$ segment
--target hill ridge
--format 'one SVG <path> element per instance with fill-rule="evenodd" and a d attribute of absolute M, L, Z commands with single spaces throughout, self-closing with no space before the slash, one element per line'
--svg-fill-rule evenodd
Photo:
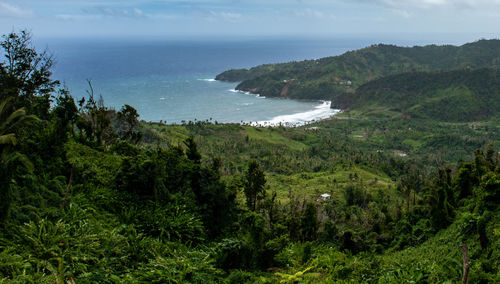
<path fill-rule="evenodd" d="M 285 97 L 295 99 L 330 100 L 334 101 L 338 96 L 353 93 L 360 86 L 370 81 L 391 75 L 417 71 L 422 72 L 447 71 L 468 68 L 474 69 L 487 67 L 492 68 L 500 68 L 500 40 L 496 39 L 484 40 L 484 39 L 458 46 L 446 45 L 439 46 L 435 45 L 404 47 L 387 44 L 378 44 L 361 49 L 347 52 L 341 55 L 312 60 L 285 63 L 260 65 L 249 69 L 235 69 L 226 71 L 216 76 L 216 80 L 241 82 L 235 89 L 259 94 L 270 97 Z M 286 88 L 286 92 L 282 91 Z"/>

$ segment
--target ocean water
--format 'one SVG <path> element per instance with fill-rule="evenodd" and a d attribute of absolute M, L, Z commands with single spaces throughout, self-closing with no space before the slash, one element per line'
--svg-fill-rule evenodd
<path fill-rule="evenodd" d="M 236 83 L 220 82 L 213 79 L 220 72 L 234 68 L 249 68 L 258 64 L 285 62 L 296 60 L 311 59 L 341 54 L 347 51 L 364 47 L 374 42 L 367 40 L 310 40 L 299 39 L 293 40 L 240 40 L 216 41 L 120 40 L 89 40 L 77 39 L 55 40 L 45 40 L 48 49 L 55 55 L 56 61 L 53 78 L 62 81 L 75 98 L 85 97 L 88 89 L 87 80 L 91 80 L 96 95 L 102 95 L 106 105 L 119 110 L 125 103 L 137 108 L 141 120 L 179 123 L 183 121 L 206 120 L 222 122 L 241 122 L 268 125 L 275 125 L 280 123 L 301 124 L 333 115 L 336 111 L 329 108 L 329 102 L 301 101 L 261 97 L 257 95 L 235 91 Z"/>

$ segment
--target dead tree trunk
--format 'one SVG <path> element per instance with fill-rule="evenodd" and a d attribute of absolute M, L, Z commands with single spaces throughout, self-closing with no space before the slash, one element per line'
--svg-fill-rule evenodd
<path fill-rule="evenodd" d="M 69 192 L 72 184 L 73 174 L 75 168 L 75 164 L 73 164 L 70 174 L 69 181 L 66 190 L 64 198 L 59 210 L 62 211 L 65 206 L 66 203 L 69 196 Z"/>
<path fill-rule="evenodd" d="M 461 247 L 462 247 L 463 261 L 463 273 L 462 284 L 468 284 L 468 275 L 470 266 L 468 262 L 468 248 L 466 244 L 462 244 Z"/>

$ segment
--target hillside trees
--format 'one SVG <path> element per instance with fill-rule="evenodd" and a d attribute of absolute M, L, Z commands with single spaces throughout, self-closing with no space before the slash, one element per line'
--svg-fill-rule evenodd
<path fill-rule="evenodd" d="M 3 40 L 0 45 L 3 48 L 1 53 L 5 59 L 0 65 L 0 74 L 2 78 L 0 81 L 0 99 L 11 97 L 15 97 L 13 107 L 26 107 L 28 113 L 37 115 L 41 118 L 47 118 L 46 116 L 50 107 L 51 94 L 60 83 L 56 80 L 51 80 L 52 73 L 51 69 L 54 63 L 54 60 L 47 50 L 40 53 L 33 47 L 30 33 L 24 30 L 19 33 L 11 33 L 2 37 Z"/>
<path fill-rule="evenodd" d="M 196 214 L 202 221 L 209 238 L 217 238 L 235 219 L 235 194 L 221 181 L 219 173 L 211 167 L 205 167 L 200 164 L 201 155 L 196 151 L 196 145 L 192 139 L 188 139 L 186 143 L 188 147 L 185 152 L 182 148 L 176 147 L 165 149 L 160 148 L 143 150 L 125 142 L 120 142 L 121 146 L 113 149 L 122 153 L 123 161 L 115 181 L 118 190 L 131 194 L 127 201 L 132 204 L 139 202 L 152 202 L 151 208 L 165 208 L 169 204 L 178 202 Z"/>
<path fill-rule="evenodd" d="M 245 174 L 244 185 L 244 192 L 246 197 L 246 201 L 248 208 L 252 211 L 256 211 L 258 202 L 263 199 L 265 195 L 264 186 L 266 182 L 265 176 L 263 171 L 261 170 L 259 165 L 257 161 L 253 160 L 248 163 L 248 168 Z"/>
<path fill-rule="evenodd" d="M 433 45 L 421 47 L 402 47 L 381 44 L 345 53 L 339 56 L 295 62 L 259 65 L 250 69 L 239 69 L 226 71 L 216 76 L 217 80 L 241 82 L 236 88 L 237 90 L 248 91 L 271 97 L 279 97 L 284 95 L 289 98 L 306 99 L 317 99 L 332 100 L 333 104 L 344 109 L 352 103 L 353 91 L 365 83 L 377 79 L 396 74 L 422 72 L 438 72 L 450 70 L 487 68 L 498 69 L 498 51 L 500 47 L 500 40 L 482 40 L 460 46 L 439 46 Z M 478 77 L 476 83 L 481 85 L 489 80 L 483 77 Z M 434 111 L 440 108 L 436 108 L 426 113 L 430 114 L 443 115 Z M 464 101 L 460 99 L 453 102 L 463 105 Z M 414 85 L 411 81 L 407 81 L 409 86 Z M 467 119 L 467 117 L 457 117 L 461 119 Z M 489 105 L 483 105 L 487 110 Z M 447 105 L 443 102 L 440 107 Z"/>
<path fill-rule="evenodd" d="M 51 69 L 54 63 L 52 55 L 46 50 L 39 53 L 32 44 L 31 34 L 25 30 L 18 33 L 11 33 L 2 37 L 3 41 L 0 43 L 2 59 L 0 63 L 0 101 L 10 100 L 9 109 L 12 113 L 15 109 L 22 109 L 28 115 L 35 115 L 40 119 L 30 127 L 20 127 L 17 132 L 18 140 L 24 141 L 18 145 L 18 150 L 25 153 L 34 163 L 35 169 L 40 169 L 41 160 L 55 160 L 59 160 L 58 164 L 53 166 L 51 170 L 65 174 L 63 159 L 62 146 L 68 137 L 68 133 L 73 132 L 72 128 L 77 116 L 74 101 L 68 91 L 61 89 L 54 104 L 55 90 L 59 85 L 59 81 L 51 79 L 52 73 Z"/>
<path fill-rule="evenodd" d="M 311 241 L 316 240 L 317 233 L 319 226 L 319 224 L 317 216 L 317 209 L 315 204 L 310 202 L 306 203 L 306 208 L 301 219 L 301 229 L 302 239 L 306 241 Z"/>
<path fill-rule="evenodd" d="M 135 144 L 138 143 L 142 136 L 140 132 L 136 130 L 139 123 L 138 119 L 139 115 L 136 109 L 126 103 L 122 108 L 117 114 L 118 119 L 120 128 L 119 127 L 118 134 L 121 140 L 126 139 L 130 141 Z"/>
<path fill-rule="evenodd" d="M 81 134 L 85 133 L 84 137 L 90 142 L 101 146 L 105 145 L 109 145 L 116 140 L 117 135 L 111 124 L 111 120 L 115 113 L 115 112 L 104 105 L 104 100 L 102 95 L 97 99 L 96 99 L 93 86 L 90 80 L 88 81 L 89 89 L 87 90 L 88 98 L 86 102 L 84 97 L 79 101 L 80 111 L 80 118 L 76 126 L 85 132 L 80 131 Z"/>

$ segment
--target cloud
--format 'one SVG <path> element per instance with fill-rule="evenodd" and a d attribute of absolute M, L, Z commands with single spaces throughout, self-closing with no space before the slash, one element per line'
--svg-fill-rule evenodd
<path fill-rule="evenodd" d="M 145 16 L 145 14 L 142 10 L 137 8 L 133 8 L 133 13 L 138 16 L 141 17 Z"/>
<path fill-rule="evenodd" d="M 500 0 L 355 0 L 356 2 L 367 3 L 373 3 L 386 6 L 391 8 L 398 9 L 404 8 L 409 9 L 428 9 L 444 7 L 450 8 L 457 8 L 478 9 L 487 7 L 500 6 Z M 346 2 L 348 0 L 342 0 Z"/>
<path fill-rule="evenodd" d="M 211 22 L 222 21 L 235 23 L 240 21 L 243 19 L 243 15 L 239 13 L 230 12 L 224 11 L 218 11 L 208 10 L 198 7 L 192 7 L 191 9 L 191 13 L 196 16 Z"/>
<path fill-rule="evenodd" d="M 64 14 L 60 14 L 56 15 L 56 17 L 57 19 L 69 21 L 80 21 L 97 20 L 102 18 L 102 16 L 98 15 L 82 15 Z"/>
<path fill-rule="evenodd" d="M 4 2 L 0 2 L 0 15 L 1 17 L 12 18 L 31 18 L 34 16 L 34 12 L 32 10 L 28 9 L 24 9 L 18 6 L 12 5 L 8 3 Z"/>
<path fill-rule="evenodd" d="M 147 16 L 141 9 L 137 8 L 116 8 L 104 6 L 98 6 L 100 7 L 84 8 L 82 10 L 85 14 L 92 15 L 99 15 L 107 17 L 111 17 L 134 18 L 144 18 Z"/>
<path fill-rule="evenodd" d="M 81 10 L 83 14 L 59 14 L 55 17 L 61 20 L 78 21 L 97 20 L 107 18 L 115 18 L 138 19 L 165 20 L 171 20 L 179 17 L 174 15 L 158 13 L 154 14 L 147 13 L 142 10 L 138 8 L 123 8 L 101 7 L 91 7 L 89 8 L 82 8 Z"/>
<path fill-rule="evenodd" d="M 168 14 L 145 14 L 145 17 L 149 19 L 156 20 L 172 20 L 180 18 L 178 15 Z"/>
<path fill-rule="evenodd" d="M 500 6 L 500 0 L 338 0 L 336 1 L 347 3 L 357 3 L 357 5 L 376 5 L 384 8 L 400 18 L 408 19 L 417 17 L 435 11 L 449 13 L 452 15 L 457 12 L 478 12 L 483 13 L 486 11 L 497 11 Z"/>
<path fill-rule="evenodd" d="M 234 21 L 238 20 L 242 18 L 242 15 L 238 13 L 224 12 L 219 12 L 217 13 L 213 13 L 217 16 L 224 20 L 230 21 Z"/>
<path fill-rule="evenodd" d="M 404 18 L 411 18 L 412 16 L 413 15 L 409 12 L 405 10 L 397 9 L 393 9 L 393 12 L 398 15 Z"/>
<path fill-rule="evenodd" d="M 295 16 L 302 17 L 313 18 L 321 20 L 326 19 L 334 19 L 335 17 L 334 15 L 330 14 L 320 11 L 309 8 L 304 9 L 296 10 L 295 9 L 294 14 Z"/>

